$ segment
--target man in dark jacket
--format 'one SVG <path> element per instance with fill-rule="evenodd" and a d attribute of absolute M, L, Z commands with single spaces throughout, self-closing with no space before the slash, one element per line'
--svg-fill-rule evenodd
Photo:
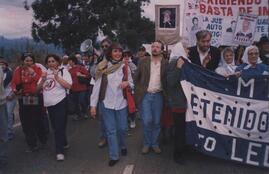
<path fill-rule="evenodd" d="M 269 65 L 269 40 L 268 36 L 263 36 L 263 38 L 262 36 L 257 44 L 258 48 L 259 48 L 260 56 L 261 59 L 264 64 Z"/>
<path fill-rule="evenodd" d="M 211 46 L 210 42 L 211 42 L 212 35 L 209 31 L 205 30 L 202 30 L 196 33 L 197 45 L 190 48 L 189 49 L 189 58 L 191 61 L 191 62 L 200 66 L 202 66 L 209 70 L 214 71 L 218 66 L 220 59 L 220 52 L 218 49 L 218 48 Z"/>
<path fill-rule="evenodd" d="M 143 121 L 144 137 L 144 143 L 142 153 L 145 154 L 149 152 L 149 148 L 152 147 L 155 153 L 161 153 L 161 149 L 159 147 L 157 140 L 160 133 L 160 119 L 162 111 L 163 105 L 163 91 L 166 87 L 165 78 L 165 72 L 167 61 L 162 57 L 163 45 L 160 41 L 156 41 L 151 45 L 152 53 L 151 58 L 147 58 L 139 61 L 138 67 L 134 78 L 135 82 L 135 96 L 136 102 L 139 107 L 141 113 L 141 117 Z"/>

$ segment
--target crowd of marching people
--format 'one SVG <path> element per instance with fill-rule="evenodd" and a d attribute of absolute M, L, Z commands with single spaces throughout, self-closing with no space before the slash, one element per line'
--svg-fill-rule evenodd
<path fill-rule="evenodd" d="M 230 47 L 217 48 L 210 45 L 212 35 L 209 31 L 203 30 L 196 33 L 197 45 L 190 47 L 183 41 L 176 44 L 169 56 L 165 50 L 163 43 L 157 40 L 151 44 L 151 53 L 146 52 L 145 46 L 140 47 L 136 56 L 129 50 L 124 49 L 121 45 L 106 38 L 100 44 L 102 50 L 100 54 L 79 54 L 59 56 L 52 54 L 47 55 L 43 65 L 36 62 L 35 57 L 32 53 L 24 53 L 21 57 L 21 65 L 12 70 L 4 57 L 0 57 L 0 166 L 5 166 L 7 162 L 7 145 L 14 137 L 13 123 L 14 117 L 14 110 L 17 102 L 19 107 L 19 115 L 28 148 L 25 152 L 34 152 L 47 144 L 49 125 L 49 121 L 54 133 L 56 160 L 61 161 L 65 159 L 65 150 L 69 148 L 68 136 L 66 134 L 68 115 L 72 115 L 74 121 L 84 120 L 90 117 L 98 119 L 99 127 L 99 139 L 98 144 L 100 148 L 108 145 L 109 153 L 109 166 L 113 166 L 119 161 L 120 157 L 128 155 L 126 140 L 128 129 L 136 127 L 136 115 L 140 116 L 143 127 L 143 142 L 141 153 L 148 154 L 151 150 L 158 155 L 162 152 L 159 142 L 160 133 L 165 134 L 165 129 L 173 126 L 174 148 L 173 159 L 180 164 L 184 164 L 185 138 L 185 114 L 187 106 L 187 102 L 180 83 L 181 70 L 186 60 L 226 77 L 231 75 L 242 76 L 268 75 L 269 53 L 269 40 L 267 36 L 261 37 L 259 42 L 245 48 L 243 54 Z M 134 99 L 136 108 L 131 108 L 134 103 L 129 103 Z"/>

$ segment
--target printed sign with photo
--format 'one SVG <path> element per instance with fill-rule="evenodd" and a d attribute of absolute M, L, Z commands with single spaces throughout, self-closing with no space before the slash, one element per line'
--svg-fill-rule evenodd
<path fill-rule="evenodd" d="M 180 20 L 180 10 L 179 5 L 155 5 L 155 31 L 155 36 L 157 40 L 161 40 L 165 45 L 170 45 L 174 44 L 178 42 L 180 38 L 180 26 L 179 28 Z"/>
<path fill-rule="evenodd" d="M 176 26 L 176 9 L 174 8 L 160 8 L 160 14 L 159 23 L 160 21 L 159 26 L 161 28 L 175 28 Z"/>
<path fill-rule="evenodd" d="M 237 21 L 237 23 L 234 34 L 234 42 L 240 45 L 243 45 L 247 46 L 252 44 L 255 34 L 255 30 L 258 17 L 259 16 L 247 14 L 239 14 Z"/>
<path fill-rule="evenodd" d="M 195 33 L 199 30 L 209 30 L 212 34 L 211 45 L 216 46 L 224 45 L 229 46 L 235 46 L 239 44 L 244 45 L 249 45 L 258 40 L 263 36 L 268 36 L 269 23 L 268 12 L 269 12 L 268 5 L 268 1 L 264 0 L 265 1 L 236 1 L 236 0 L 231 3 L 231 1 L 217 1 L 195 0 L 189 0 L 185 1 L 183 29 L 182 33 L 183 37 L 187 37 L 191 42 L 192 47 L 196 44 L 196 40 Z M 250 15 L 249 19 L 250 21 L 252 33 L 252 37 L 249 35 L 243 37 L 243 34 L 238 33 L 237 39 L 233 37 L 236 36 L 236 26 L 243 28 L 239 18 L 239 24 L 237 24 L 238 13 L 239 14 L 243 13 Z M 193 32 L 190 31 L 193 25 L 193 21 L 197 23 L 197 18 L 199 22 L 197 26 L 192 28 L 197 29 Z M 254 19 L 256 22 L 255 24 Z"/>

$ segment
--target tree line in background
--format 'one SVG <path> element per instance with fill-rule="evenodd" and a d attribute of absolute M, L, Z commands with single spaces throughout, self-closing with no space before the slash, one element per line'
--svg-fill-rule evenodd
<path fill-rule="evenodd" d="M 82 41 L 89 38 L 95 41 L 98 35 L 98 30 L 100 29 L 113 40 L 120 42 L 130 50 L 135 51 L 144 43 L 148 43 L 154 41 L 155 34 L 154 23 L 140 14 L 143 12 L 142 7 L 151 1 L 149 0 L 49 0 L 36 0 L 31 4 L 34 14 L 34 21 L 32 24 L 32 35 L 35 41 L 43 41 L 47 44 L 53 44 L 62 47 L 66 53 L 70 53 L 78 51 L 79 48 Z"/>
<path fill-rule="evenodd" d="M 45 63 L 44 62 L 44 58 L 48 53 L 63 54 L 63 50 L 60 48 L 56 47 L 52 44 L 46 44 L 43 42 L 36 43 L 33 39 L 26 38 L 10 39 L 5 38 L 2 36 L 0 36 L 0 56 L 1 56 L 5 57 L 12 67 L 17 66 L 20 62 L 21 64 L 20 58 L 23 52 L 31 52 L 36 56 L 37 62 Z"/>

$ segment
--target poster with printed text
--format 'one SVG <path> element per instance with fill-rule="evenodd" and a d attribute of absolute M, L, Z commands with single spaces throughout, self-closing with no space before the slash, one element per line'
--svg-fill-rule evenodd
<path fill-rule="evenodd" d="M 243 45 L 248 46 L 252 44 L 254 39 L 255 33 L 256 24 L 258 16 L 254 15 L 246 14 L 239 14 L 238 18 L 237 19 L 237 24 L 235 29 L 233 39 L 234 37 L 234 43 L 236 43 L 240 45 Z"/>
<path fill-rule="evenodd" d="M 212 34 L 212 39 L 211 44 L 215 46 L 225 45 L 230 46 L 235 46 L 240 43 L 234 40 L 235 31 L 238 21 L 237 21 L 239 14 L 246 14 L 256 16 L 258 16 L 256 23 L 257 24 L 251 23 L 251 28 L 253 28 L 253 35 L 249 42 L 244 42 L 244 45 L 248 45 L 253 43 L 253 41 L 257 41 L 263 36 L 268 36 L 269 23 L 268 14 L 269 16 L 268 0 L 185 0 L 185 6 L 183 28 L 182 35 L 188 38 L 192 46 L 196 44 L 196 39 L 195 34 L 200 30 L 209 30 Z"/>

